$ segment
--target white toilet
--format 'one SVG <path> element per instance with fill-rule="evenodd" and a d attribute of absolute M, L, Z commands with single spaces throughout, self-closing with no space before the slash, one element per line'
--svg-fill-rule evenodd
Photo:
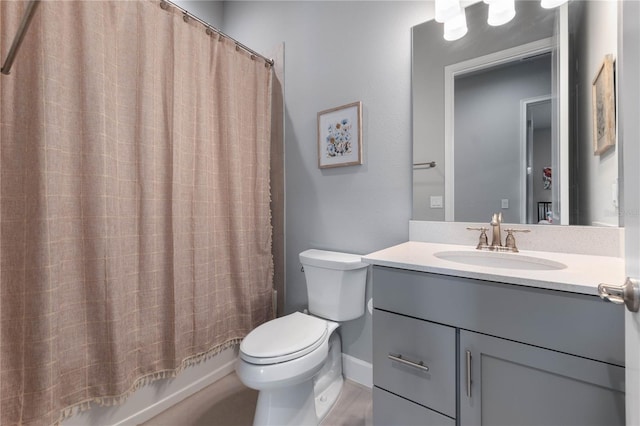
<path fill-rule="evenodd" d="M 336 321 L 346 321 L 355 319 L 363 315 L 367 268 L 358 255 L 312 249 L 300 253 L 299 257 L 304 269 L 307 286 L 310 315 L 297 312 L 273 320 L 259 326 L 246 336 L 240 346 L 240 355 L 236 364 L 236 371 L 241 381 L 247 386 L 259 391 L 254 421 L 254 425 L 282 426 L 287 425 L 316 425 L 322 420 L 338 398 L 343 383 L 341 343 L 339 334 L 335 332 L 339 325 Z"/>

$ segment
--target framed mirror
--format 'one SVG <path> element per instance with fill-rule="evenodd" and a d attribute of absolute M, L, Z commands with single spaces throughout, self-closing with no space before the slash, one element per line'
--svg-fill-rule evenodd
<path fill-rule="evenodd" d="M 605 1 L 571 1 L 560 9 L 544 10 L 537 1 L 516 1 L 516 17 L 506 25 L 491 28 L 487 24 L 487 5 L 481 2 L 466 7 L 466 14 L 469 30 L 466 36 L 453 42 L 443 40 L 441 24 L 431 20 L 412 29 L 413 53 L 412 86 L 413 116 L 413 220 L 488 221 L 492 212 L 502 211 L 505 222 L 619 226 L 618 213 L 620 201 L 617 192 L 619 145 L 601 155 L 594 157 L 592 144 L 591 101 L 592 80 L 606 55 L 617 53 L 617 3 Z"/>

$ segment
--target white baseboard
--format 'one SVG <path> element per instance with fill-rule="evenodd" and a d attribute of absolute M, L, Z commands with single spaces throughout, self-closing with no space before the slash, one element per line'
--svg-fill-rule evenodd
<path fill-rule="evenodd" d="M 206 361 L 182 371 L 176 378 L 160 380 L 140 389 L 130 396 L 122 405 L 110 407 L 94 407 L 90 410 L 78 414 L 62 422 L 62 426 L 80 426 L 103 425 L 122 426 L 139 424 L 149 420 L 162 412 L 234 371 L 235 363 L 237 356 L 237 346 L 226 350 Z"/>
<path fill-rule="evenodd" d="M 359 359 L 343 353 L 342 355 L 343 363 L 343 374 L 345 378 L 369 388 L 372 388 L 373 384 L 372 373 L 372 364 L 368 362 Z"/>

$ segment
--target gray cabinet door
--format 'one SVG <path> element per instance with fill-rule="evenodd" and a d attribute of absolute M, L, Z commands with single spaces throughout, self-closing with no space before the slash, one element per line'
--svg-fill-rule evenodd
<path fill-rule="evenodd" d="M 459 353 L 460 425 L 579 425 L 625 425 L 624 368 L 617 366 L 477 333 L 461 330 Z"/>

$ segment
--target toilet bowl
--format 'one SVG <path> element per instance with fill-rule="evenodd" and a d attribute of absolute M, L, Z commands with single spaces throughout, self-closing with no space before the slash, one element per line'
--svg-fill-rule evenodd
<path fill-rule="evenodd" d="M 304 267 L 309 297 L 309 314 L 297 312 L 264 323 L 249 333 L 240 344 L 240 354 L 236 364 L 236 374 L 245 385 L 259 391 L 253 425 L 317 425 L 326 415 L 337 399 L 343 384 L 341 343 L 338 332 L 339 322 L 354 319 L 363 315 L 367 265 L 361 262 L 359 255 L 313 250 L 308 250 L 300 254 L 300 260 Z"/>

